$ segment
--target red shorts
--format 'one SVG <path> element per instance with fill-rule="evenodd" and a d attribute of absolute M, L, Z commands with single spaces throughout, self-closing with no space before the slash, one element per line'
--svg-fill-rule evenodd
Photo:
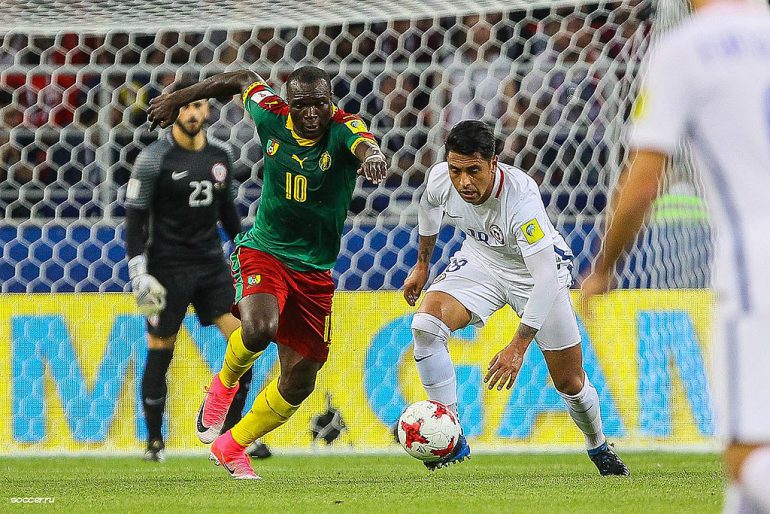
<path fill-rule="evenodd" d="M 258 250 L 246 247 L 238 247 L 231 257 L 233 278 L 236 294 L 233 314 L 240 319 L 238 303 L 243 297 L 255 294 L 271 294 L 277 299 L 280 313 L 276 342 L 289 347 L 307 359 L 322 363 L 327 361 L 331 334 L 331 311 L 334 285 L 330 271 L 319 271 L 301 272 L 293 270 L 271 255 Z"/>

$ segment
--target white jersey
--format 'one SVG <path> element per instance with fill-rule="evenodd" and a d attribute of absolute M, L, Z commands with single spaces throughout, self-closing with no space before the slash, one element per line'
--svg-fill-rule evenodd
<path fill-rule="evenodd" d="M 463 253 L 473 256 L 517 286 L 524 292 L 532 288 L 533 282 L 523 257 L 535 254 L 549 245 L 553 245 L 562 281 L 571 281 L 570 273 L 572 253 L 562 237 L 553 226 L 547 216 L 537 185 L 533 179 L 517 168 L 503 164 L 497 164 L 491 196 L 482 205 L 474 205 L 464 201 L 451 183 L 447 163 L 443 162 L 436 165 L 430 170 L 426 189 L 422 196 L 420 205 L 419 232 L 420 236 L 430 236 L 438 233 L 444 216 L 466 235 L 462 248 Z"/>
<path fill-rule="evenodd" d="M 770 289 L 770 275 L 766 271 L 766 259 L 770 251 L 770 121 L 770 15 L 767 10 L 738 3 L 713 5 L 699 11 L 676 31 L 664 37 L 652 52 L 630 142 L 632 147 L 672 154 L 683 135 L 689 136 L 704 183 L 720 242 L 715 275 L 722 302 L 729 302 L 729 310 L 748 313 L 757 302 L 770 303 L 760 300 Z"/>
<path fill-rule="evenodd" d="M 767 271 L 767 257 L 770 253 L 770 58 L 770 13 L 764 8 L 734 2 L 713 5 L 699 11 L 677 30 L 663 38 L 651 54 L 646 79 L 630 141 L 632 147 L 672 154 L 681 137 L 687 135 L 703 178 L 717 234 L 717 252 L 715 278 L 719 296 L 713 378 L 722 434 L 733 441 L 770 443 L 770 397 L 767 393 L 766 379 L 770 361 L 767 322 L 770 311 L 770 275 Z"/>

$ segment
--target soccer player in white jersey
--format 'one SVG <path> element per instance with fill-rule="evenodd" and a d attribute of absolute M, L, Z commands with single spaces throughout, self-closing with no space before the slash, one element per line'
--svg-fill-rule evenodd
<path fill-rule="evenodd" d="M 465 241 L 443 272 L 433 282 L 413 319 L 414 356 L 421 381 L 430 399 L 443 403 L 457 413 L 456 375 L 447 347 L 449 333 L 471 324 L 481 327 L 494 312 L 509 304 L 522 319 L 512 341 L 491 360 L 485 380 L 490 389 L 511 389 L 527 349 L 534 339 L 542 351 L 555 386 L 565 402 L 571 417 L 584 434 L 589 455 L 602 475 L 629 475 L 628 469 L 607 443 L 603 434 L 598 393 L 583 370 L 580 335 L 569 294 L 571 282 L 571 251 L 548 219 L 536 183 L 520 169 L 498 163 L 495 137 L 491 127 L 480 121 L 462 121 L 452 128 L 445 143 L 446 161 L 435 165 L 430 171 L 419 209 L 419 242 L 418 261 L 405 282 L 404 295 L 408 303 L 414 306 L 428 279 L 430 262 L 443 216 L 465 233 Z M 471 454 L 467 441 L 461 435 L 453 452 L 437 462 L 425 464 L 430 470 L 463 460 Z"/>
<path fill-rule="evenodd" d="M 767 269 L 767 257 L 770 252 L 770 33 L 770 13 L 765 2 L 731 1 L 713 2 L 693 0 L 694 16 L 671 33 L 666 35 L 653 50 L 647 65 L 643 96 L 630 137 L 631 157 L 614 197 L 604 242 L 593 272 L 582 285 L 586 298 L 609 290 L 616 260 L 636 235 L 658 191 L 665 164 L 683 135 L 691 142 L 713 214 L 717 238 L 715 281 L 719 305 L 714 318 L 717 328 L 714 347 L 713 376 L 719 426 L 726 443 L 725 459 L 730 481 L 725 506 L 725 512 L 770 512 L 770 374 L 770 338 L 767 331 L 770 318 L 770 274 Z"/>

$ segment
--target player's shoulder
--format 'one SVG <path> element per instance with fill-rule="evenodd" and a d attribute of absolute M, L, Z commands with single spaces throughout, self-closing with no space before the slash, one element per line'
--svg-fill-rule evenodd
<path fill-rule="evenodd" d="M 135 168 L 141 168 L 145 170 L 151 169 L 155 169 L 159 170 L 162 162 L 168 152 L 175 147 L 172 141 L 170 131 L 157 140 L 151 143 L 141 150 L 136 159 L 135 164 Z"/>
<path fill-rule="evenodd" d="M 244 105 L 252 104 L 257 106 L 262 109 L 280 116 L 288 116 L 289 111 L 289 107 L 285 100 L 270 86 L 263 80 L 258 80 L 246 87 L 242 96 Z"/>
<path fill-rule="evenodd" d="M 431 167 L 428 172 L 426 183 L 428 189 L 441 189 L 452 183 L 449 177 L 448 163 L 444 161 L 436 164 Z"/>
<path fill-rule="evenodd" d="M 724 4 L 726 5 L 714 5 L 695 13 L 674 29 L 662 35 L 654 47 L 660 52 L 668 52 L 680 54 L 687 53 L 693 53 L 703 49 L 705 45 L 713 45 L 715 39 L 721 34 L 734 34 L 736 30 L 741 31 L 746 30 L 755 25 L 769 25 L 770 17 L 766 9 L 745 6 Z"/>
<path fill-rule="evenodd" d="M 207 134 L 207 141 L 209 145 L 212 152 L 217 153 L 224 154 L 230 161 L 234 161 L 235 153 L 233 146 L 228 142 L 221 140 Z"/>
<path fill-rule="evenodd" d="M 498 163 L 498 168 L 502 174 L 507 193 L 519 196 L 523 194 L 528 194 L 534 191 L 538 191 L 537 182 L 524 171 L 512 165 L 502 163 Z"/>
<path fill-rule="evenodd" d="M 505 204 L 508 212 L 515 217 L 520 211 L 528 211 L 537 206 L 542 204 L 542 200 L 538 186 L 534 179 L 525 172 L 517 167 L 500 163 L 498 167 L 504 178 L 504 189 L 503 195 L 506 200 Z"/>
<path fill-rule="evenodd" d="M 336 107 L 331 120 L 332 126 L 345 127 L 355 134 L 356 133 L 367 133 L 368 129 L 365 122 L 359 115 L 348 112 L 338 107 Z"/>

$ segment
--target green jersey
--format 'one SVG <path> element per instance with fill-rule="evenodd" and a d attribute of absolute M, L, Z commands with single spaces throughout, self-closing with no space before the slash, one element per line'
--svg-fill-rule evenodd
<path fill-rule="evenodd" d="M 353 153 L 360 142 L 375 140 L 360 117 L 345 112 L 335 107 L 330 127 L 324 136 L 316 140 L 304 139 L 295 132 L 288 104 L 264 82 L 260 81 L 248 86 L 243 95 L 244 106 L 254 120 L 264 153 L 264 177 L 261 199 L 253 227 L 236 238 L 236 244 L 260 250 L 272 255 L 296 271 L 328 270 L 334 266 L 340 249 L 341 234 L 354 189 L 360 162 Z"/>

